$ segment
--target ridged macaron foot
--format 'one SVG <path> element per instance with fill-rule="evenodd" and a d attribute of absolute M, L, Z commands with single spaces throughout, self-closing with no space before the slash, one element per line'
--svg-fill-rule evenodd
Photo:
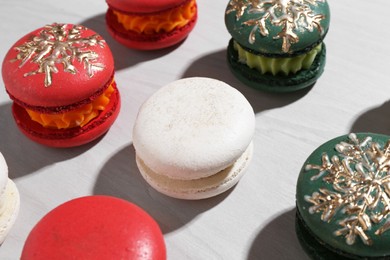
<path fill-rule="evenodd" d="M 46 259 L 106 259 L 147 259 L 166 260 L 166 250 L 164 238 L 158 225 L 153 218 L 141 208 L 127 201 L 115 197 L 95 195 L 73 199 L 58 206 L 45 215 L 30 232 L 25 242 L 21 256 L 21 260 Z"/>
<path fill-rule="evenodd" d="M 197 7 L 196 0 L 154 0 L 150 1 L 134 0 L 123 1 L 119 0 L 106 0 L 109 7 L 106 14 L 106 22 L 108 30 L 112 37 L 122 44 L 130 48 L 145 50 L 155 50 L 170 47 L 183 41 L 193 29 L 197 20 Z"/>
<path fill-rule="evenodd" d="M 55 147 L 69 147 L 81 145 L 89 142 L 104 134 L 114 122 L 120 110 L 120 95 L 114 79 L 114 61 L 110 50 L 107 44 L 99 34 L 81 25 L 52 23 L 25 35 L 12 46 L 5 57 L 2 66 L 2 75 L 6 90 L 13 102 L 13 114 L 18 127 L 26 136 L 35 141 L 42 144 Z"/>
<path fill-rule="evenodd" d="M 247 100 L 239 91 L 225 83 L 214 79 L 195 77 L 175 81 L 161 88 L 142 105 L 136 119 L 133 131 L 133 142 L 136 153 L 136 159 L 138 167 L 142 175 L 151 186 L 160 192 L 169 196 L 182 199 L 202 199 L 215 196 L 226 191 L 235 185 L 244 174 L 252 158 L 253 148 L 252 140 L 254 135 L 255 119 L 253 109 Z"/>
<path fill-rule="evenodd" d="M 388 259 L 390 255 L 389 243 L 390 239 L 390 199 L 389 183 L 390 137 L 385 135 L 370 133 L 359 133 L 341 136 L 333 139 L 321 145 L 308 157 L 303 166 L 298 178 L 296 196 L 297 209 L 296 228 L 297 234 L 302 246 L 312 259 Z"/>
<path fill-rule="evenodd" d="M 225 11 L 225 21 L 226 27 L 232 38 L 228 46 L 227 59 L 231 69 L 236 76 L 247 85 L 257 89 L 273 92 L 291 92 L 312 86 L 324 71 L 325 61 L 325 46 L 323 40 L 329 28 L 330 16 L 329 6 L 326 0 L 302 1 L 268 1 L 230 0 Z"/>

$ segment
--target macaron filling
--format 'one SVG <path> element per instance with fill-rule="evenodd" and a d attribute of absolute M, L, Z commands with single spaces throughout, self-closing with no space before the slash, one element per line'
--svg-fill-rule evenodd
<path fill-rule="evenodd" d="M 141 173 L 147 182 L 153 187 L 160 192 L 177 198 L 188 199 L 201 199 L 211 197 L 227 190 L 236 184 L 247 168 L 252 158 L 253 152 L 253 142 L 251 142 L 248 147 L 241 156 L 226 168 L 217 172 L 210 172 L 207 177 L 192 179 L 184 179 L 172 178 L 167 175 L 167 173 L 157 172 L 153 171 L 147 164 L 147 163 L 138 156 L 136 156 L 136 161 Z"/>
<path fill-rule="evenodd" d="M 137 14 L 125 13 L 117 10 L 113 10 L 118 22 L 123 26 L 126 30 L 135 32 L 141 34 L 149 34 L 169 32 L 173 31 L 174 29 L 181 28 L 185 26 L 193 20 L 196 15 L 197 11 L 196 0 L 190 0 L 179 6 L 173 9 L 160 12 L 153 14 Z"/>
<path fill-rule="evenodd" d="M 303 69 L 309 69 L 312 65 L 317 55 L 317 54 L 321 52 L 322 44 L 319 44 L 307 53 L 296 56 L 290 57 L 267 57 L 258 53 L 254 53 L 253 51 L 249 51 L 244 48 L 238 43 L 234 41 L 233 45 L 238 54 L 238 62 L 245 64 L 250 68 L 258 71 L 262 74 L 266 74 L 266 73 L 274 75 L 278 74 L 287 76 L 288 75 L 294 74 Z"/>
<path fill-rule="evenodd" d="M 113 80 L 109 85 L 107 89 L 99 96 L 90 103 L 69 111 L 62 113 L 43 113 L 26 108 L 26 110 L 32 120 L 47 128 L 64 129 L 76 127 L 82 127 L 98 116 L 101 111 L 103 111 L 110 102 L 110 98 L 112 94 L 115 90 L 115 81 Z"/>
<path fill-rule="evenodd" d="M 234 75 L 245 84 L 256 89 L 273 92 L 278 92 L 282 93 L 295 91 L 312 86 L 321 75 L 322 75 L 326 61 L 326 46 L 323 42 L 321 50 L 316 56 L 313 63 L 309 69 L 303 69 L 293 74 L 287 76 L 282 74 L 273 75 L 270 73 L 261 74 L 257 69 L 252 69 L 238 60 L 238 53 L 234 48 L 234 40 L 230 39 L 227 51 L 227 58 L 229 67 Z"/>

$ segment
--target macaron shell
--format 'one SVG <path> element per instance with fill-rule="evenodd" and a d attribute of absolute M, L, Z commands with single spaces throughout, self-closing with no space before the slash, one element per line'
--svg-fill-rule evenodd
<path fill-rule="evenodd" d="M 204 199 L 216 196 L 228 190 L 237 184 L 246 171 L 253 156 L 253 143 L 251 143 L 245 152 L 237 160 L 234 164 L 223 170 L 211 176 L 195 180 L 174 180 L 162 175 L 157 174 L 150 169 L 137 155 L 136 159 L 137 165 L 144 179 L 156 190 L 168 196 L 180 199 L 195 200 Z"/>
<path fill-rule="evenodd" d="M 255 127 L 255 117 L 252 107 L 243 95 L 238 91 L 224 82 L 208 78 L 195 78 L 180 79 L 163 87 L 148 99 L 140 108 L 133 130 L 133 143 L 137 154 L 151 170 L 159 174 L 165 175 L 173 179 L 186 180 L 203 178 L 214 174 L 226 168 L 241 156 L 252 140 Z"/>
<path fill-rule="evenodd" d="M 270 1 L 261 8 L 257 8 L 253 7 L 253 1 L 237 1 L 231 0 L 225 11 L 225 24 L 227 29 L 233 38 L 242 46 L 246 48 L 260 53 L 264 55 L 275 56 L 282 56 L 297 55 L 308 51 L 321 42 L 328 31 L 330 19 L 330 13 L 327 1 L 313 1 L 316 5 L 308 4 L 306 0 L 304 5 L 308 5 L 312 11 L 306 14 L 304 13 L 300 14 L 300 19 L 295 24 L 297 27 L 292 32 L 298 40 L 296 41 L 288 38 L 293 41 L 287 52 L 283 48 L 284 42 L 282 37 L 278 37 L 278 33 L 283 33 L 284 27 L 289 18 L 282 15 L 288 16 L 288 14 L 283 14 L 277 5 L 289 2 L 287 1 L 280 3 L 276 1 Z M 302 17 L 309 14 L 314 17 L 320 15 L 325 17 L 318 22 L 314 23 L 312 28 L 305 28 L 306 23 L 303 21 Z M 260 32 L 260 25 L 263 17 L 265 17 L 264 27 L 267 28 L 268 35 L 262 35 Z M 275 19 L 268 8 L 275 6 Z M 254 35 L 254 43 L 250 42 L 252 32 Z M 322 27 L 321 32 L 316 26 L 317 23 Z M 291 9 L 295 11 L 301 9 L 302 5 L 299 8 Z M 244 10 L 240 17 L 240 10 Z M 239 4 L 244 6 L 239 8 Z"/>
<path fill-rule="evenodd" d="M 34 141 L 43 145 L 54 147 L 60 147 L 62 148 L 79 146 L 90 142 L 105 134 L 115 121 L 120 111 L 121 101 L 119 91 L 115 88 L 115 92 L 111 95 L 109 104 L 105 108 L 105 110 L 101 111 L 98 117 L 94 118 L 91 122 L 82 127 L 78 127 L 66 129 L 56 129 L 46 128 L 34 121 L 33 122 L 25 109 L 14 103 L 12 109 L 14 118 L 19 129 L 29 138 Z"/>
<path fill-rule="evenodd" d="M 69 201 L 52 210 L 37 223 L 28 236 L 22 252 L 21 259 L 89 259 L 94 260 L 105 259 L 151 259 L 162 260 L 166 259 L 166 252 L 164 239 L 157 223 L 147 213 L 137 206 L 121 199 L 105 196 L 88 196 Z"/>
<path fill-rule="evenodd" d="M 154 50 L 166 48 L 174 45 L 184 41 L 195 26 L 197 19 L 197 13 L 188 24 L 183 27 L 177 28 L 170 32 L 159 33 L 155 34 L 140 34 L 126 30 L 118 21 L 111 9 L 108 9 L 106 16 L 106 21 L 107 29 L 111 36 L 120 43 L 129 48 L 141 50 Z"/>
<path fill-rule="evenodd" d="M 107 44 L 103 42 L 103 47 L 99 46 L 98 44 L 81 49 L 82 51 L 91 52 L 98 54 L 96 58 L 91 63 L 104 66 L 104 69 L 92 69 L 93 76 L 89 76 L 83 62 L 76 58 L 71 61 L 76 70 L 75 74 L 64 71 L 64 64 L 55 64 L 59 72 L 51 72 L 52 82 L 51 86 L 45 86 L 45 73 L 38 73 L 34 75 L 26 76 L 26 74 L 39 69 L 39 65 L 31 60 L 31 59 L 22 66 L 20 60 L 15 60 L 18 54 L 16 47 L 25 43 L 31 41 L 32 37 L 37 36 L 44 28 L 40 28 L 24 36 L 14 44 L 5 56 L 2 67 L 2 75 L 6 89 L 13 100 L 23 106 L 30 106 L 51 107 L 66 106 L 87 100 L 101 90 L 104 85 L 109 81 L 113 74 L 114 70 L 114 63 L 112 54 Z M 89 29 L 81 30 L 81 37 L 86 38 L 97 33 Z M 72 25 L 67 25 L 68 30 Z"/>
<path fill-rule="evenodd" d="M 149 1 L 141 0 L 106 0 L 107 4 L 112 8 L 119 11 L 130 13 L 143 14 L 154 13 L 163 11 L 171 9 L 180 6 L 188 0 L 147 0 Z"/>
<path fill-rule="evenodd" d="M 12 180 L 8 178 L 8 167 L 4 157 L 0 152 L 0 245 L 3 243 L 15 222 L 17 218 L 19 212 L 20 204 L 20 197 L 19 192 L 15 184 Z"/>
<path fill-rule="evenodd" d="M 311 259 L 322 260 L 330 260 L 328 259 L 337 260 L 342 260 L 351 259 L 349 254 L 348 256 L 340 251 L 334 249 L 330 249 L 324 244 L 317 239 L 310 231 L 302 220 L 301 216 L 297 211 L 295 221 L 295 228 L 296 234 L 300 244 L 306 253 Z"/>
<path fill-rule="evenodd" d="M 341 155 L 335 149 L 336 144 L 343 142 L 350 143 L 347 134 L 333 139 L 319 146 L 308 158 L 305 162 L 298 178 L 296 195 L 297 209 L 305 224 L 312 233 L 320 240 L 322 244 L 326 244 L 328 248 L 332 248 L 354 256 L 377 257 L 390 256 L 390 250 L 389 246 L 390 238 L 390 231 L 385 232 L 380 235 L 375 234 L 376 230 L 386 222 L 389 218 L 383 220 L 378 224 L 373 224 L 369 230 L 364 231 L 374 242 L 369 246 L 364 244 L 361 238 L 357 236 L 355 242 L 351 245 L 347 244 L 345 235 L 336 236 L 334 232 L 341 229 L 340 221 L 348 217 L 341 207 L 330 221 L 325 221 L 321 220 L 322 211 L 311 213 L 309 208 L 314 205 L 305 199 L 306 196 L 311 196 L 315 192 L 319 192 L 319 189 L 326 189 L 342 196 L 342 194 L 334 190 L 331 183 L 324 182 L 322 177 L 311 181 L 312 176 L 319 174 L 318 170 L 305 170 L 306 165 L 310 164 L 317 165 L 322 165 L 322 157 L 325 152 L 330 158 Z M 384 147 L 390 138 L 386 135 L 367 133 L 360 133 L 355 135 L 361 141 L 368 136 L 372 136 L 372 141 L 378 143 L 380 147 Z M 380 207 L 375 209 L 380 211 Z"/>
<path fill-rule="evenodd" d="M 4 157 L 2 153 L 0 151 L 0 200 L 5 197 L 5 192 L 8 180 L 8 166 Z"/>
<path fill-rule="evenodd" d="M 19 213 L 20 205 L 20 195 L 18 190 L 15 184 L 12 180 L 7 178 L 7 184 L 5 190 L 3 205 L 1 206 L 2 212 L 0 215 L 0 245 L 3 243 L 10 231 L 16 220 Z"/>

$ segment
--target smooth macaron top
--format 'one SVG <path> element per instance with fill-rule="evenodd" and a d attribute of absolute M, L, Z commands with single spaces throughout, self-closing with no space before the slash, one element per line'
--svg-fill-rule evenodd
<path fill-rule="evenodd" d="M 298 179 L 296 197 L 297 207 L 303 221 L 314 236 L 318 238 L 323 244 L 339 253 L 343 252 L 353 256 L 376 257 L 390 256 L 390 228 L 389 224 L 390 218 L 390 193 L 389 189 L 390 177 L 389 173 L 390 147 L 389 136 L 369 133 L 360 133 L 341 136 L 331 140 L 322 145 L 312 153 L 304 164 Z"/>
<path fill-rule="evenodd" d="M 102 93 L 103 89 L 113 77 L 114 69 L 114 63 L 111 51 L 102 37 L 93 31 L 81 25 L 59 24 L 54 23 L 36 30 L 24 36 L 14 44 L 5 56 L 2 66 L 2 75 L 6 89 L 13 100 L 22 106 L 31 108 L 38 107 L 52 108 L 82 103 L 88 103 L 88 99 Z"/>
<path fill-rule="evenodd" d="M 243 0 L 230 0 L 225 12 L 225 23 L 227 28 L 233 39 L 248 50 L 268 56 L 288 56 L 301 54 L 310 50 L 321 42 L 325 36 L 328 30 L 330 18 L 330 13 L 328 4 L 326 0 L 302 1 L 269 1 L 261 0 L 257 1 Z"/>
<path fill-rule="evenodd" d="M 55 208 L 42 218 L 31 231 L 25 243 L 22 254 L 21 259 L 138 259 L 152 259 L 161 260 L 166 259 L 166 252 L 164 238 L 156 222 L 141 208 L 124 200 L 108 196 L 88 196 L 71 200 Z"/>
<path fill-rule="evenodd" d="M 189 180 L 210 176 L 229 166 L 242 155 L 252 141 L 255 125 L 255 118 L 253 110 L 250 104 L 240 92 L 223 82 L 214 79 L 194 77 L 196 78 L 187 78 L 175 81 L 161 88 L 141 106 L 134 126 L 133 141 L 137 156 L 142 159 L 149 168 L 158 174 L 162 174 L 174 179 Z"/>
<path fill-rule="evenodd" d="M 188 0 L 147 0 L 149 1 L 141 0 L 106 0 L 106 1 L 110 8 L 123 12 L 129 13 L 140 14 L 144 14 L 155 13 L 165 11 L 176 7 L 182 4 Z"/>

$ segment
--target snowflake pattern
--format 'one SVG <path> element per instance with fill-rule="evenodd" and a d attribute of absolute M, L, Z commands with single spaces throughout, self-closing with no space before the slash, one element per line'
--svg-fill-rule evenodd
<path fill-rule="evenodd" d="M 333 190 L 329 190 L 325 188 L 320 188 L 318 192 L 314 192 L 311 196 L 306 195 L 305 200 L 312 204 L 309 209 L 310 214 L 322 212 L 321 219 L 326 222 L 330 222 L 337 212 L 343 213 L 346 217 L 337 223 L 341 227 L 333 233 L 337 236 L 345 236 L 347 245 L 353 245 L 359 236 L 365 245 L 372 245 L 374 240 L 366 233 L 374 226 L 378 227 L 375 232 L 375 235 L 379 236 L 390 229 L 390 218 L 388 219 L 390 212 L 390 139 L 382 149 L 379 144 L 373 141 L 370 136 L 360 141 L 354 133 L 348 136 L 350 142 L 340 142 L 335 148 L 338 154 L 329 159 L 328 155 L 324 153 L 322 156 L 322 164 L 318 165 L 308 164 L 304 170 L 317 170 L 318 174 L 311 177 L 312 181 L 322 178 L 323 181 L 332 185 Z"/>
<path fill-rule="evenodd" d="M 90 46 L 97 46 L 104 47 L 104 41 L 97 33 L 88 37 L 81 37 L 82 32 L 87 29 L 81 25 L 59 24 L 55 23 L 44 27 L 39 33 L 28 41 L 14 48 L 18 53 L 15 59 L 10 62 L 20 61 L 19 68 L 23 66 L 29 61 L 38 65 L 37 69 L 24 74 L 25 77 L 42 73 L 46 74 L 44 82 L 46 88 L 52 84 L 52 73 L 58 73 L 59 69 L 58 64 L 62 64 L 64 72 L 75 74 L 77 73 L 74 63 L 75 60 L 83 64 L 89 77 L 93 77 L 95 69 L 100 70 L 104 69 L 104 65 L 99 63 L 94 63 L 98 57 L 97 53 L 89 49 Z"/>
<path fill-rule="evenodd" d="M 317 6 L 319 2 L 325 3 L 327 0 L 231 0 L 228 5 L 226 13 L 236 12 L 236 21 L 240 20 L 247 8 L 249 14 L 260 14 L 256 18 L 243 21 L 242 24 L 246 26 L 251 26 L 252 28 L 248 41 L 251 44 L 255 43 L 256 39 L 255 33 L 258 31 L 263 36 L 269 36 L 269 29 L 266 24 L 267 19 L 273 26 L 281 26 L 281 29 L 274 39 L 282 39 L 282 49 L 285 53 L 289 52 L 291 45 L 300 41 L 296 31 L 307 30 L 311 32 L 316 28 L 321 35 L 325 32 L 324 31 L 320 23 L 326 16 L 322 14 L 314 14 L 312 10 L 311 6 Z"/>

